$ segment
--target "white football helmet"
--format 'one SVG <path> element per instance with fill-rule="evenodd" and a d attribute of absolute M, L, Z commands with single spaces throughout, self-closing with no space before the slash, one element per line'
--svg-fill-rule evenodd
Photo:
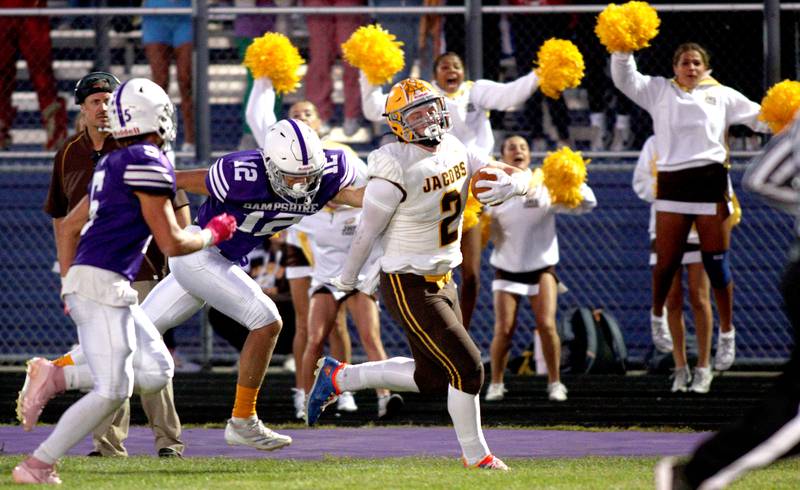
<path fill-rule="evenodd" d="M 175 139 L 177 131 L 177 125 L 175 109 L 169 97 L 161 87 L 152 81 L 144 78 L 133 78 L 123 83 L 115 89 L 108 103 L 108 109 L 109 129 L 115 139 L 121 139 L 151 133 L 157 133 L 163 140 L 162 148 L 168 147 Z"/>
<path fill-rule="evenodd" d="M 311 202 L 320 186 L 322 174 L 326 160 L 321 142 L 315 131 L 301 121 L 293 119 L 285 119 L 277 122 L 268 129 L 265 139 L 263 152 L 265 156 L 267 173 L 271 185 L 274 191 L 283 198 L 295 201 L 303 200 L 307 203 Z"/>

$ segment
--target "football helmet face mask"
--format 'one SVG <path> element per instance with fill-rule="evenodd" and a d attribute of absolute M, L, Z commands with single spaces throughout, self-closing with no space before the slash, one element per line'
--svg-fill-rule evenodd
<path fill-rule="evenodd" d="M 319 189 L 326 160 L 321 141 L 315 131 L 301 121 L 292 119 L 284 119 L 276 123 L 268 129 L 263 150 L 266 162 L 267 175 L 274 191 L 283 198 L 292 201 L 301 201 L 307 204 L 311 202 Z"/>
<path fill-rule="evenodd" d="M 175 139 L 177 131 L 177 123 L 175 109 L 169 97 L 160 86 L 150 80 L 142 78 L 135 78 L 122 83 L 112 94 L 108 107 L 109 127 L 110 131 L 115 139 L 121 139 L 151 133 L 156 133 L 163 139 L 162 148 L 167 151 Z"/>
<path fill-rule="evenodd" d="M 438 144 L 443 136 L 451 127 L 451 119 L 445 103 L 444 97 L 437 92 L 430 83 L 419 79 L 409 78 L 399 82 L 392 87 L 387 98 L 384 115 L 392 132 L 402 140 L 409 143 Z"/>

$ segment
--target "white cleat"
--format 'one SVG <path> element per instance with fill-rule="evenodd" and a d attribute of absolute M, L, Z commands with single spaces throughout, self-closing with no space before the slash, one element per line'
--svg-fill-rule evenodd
<path fill-rule="evenodd" d="M 293 388 L 292 389 L 293 404 L 295 412 L 295 418 L 299 420 L 304 420 L 305 404 L 305 392 L 303 389 Z"/>
<path fill-rule="evenodd" d="M 727 333 L 721 333 L 718 335 L 718 339 L 714 364 L 714 368 L 718 371 L 724 371 L 731 368 L 735 359 L 735 330 L 732 330 Z"/>
<path fill-rule="evenodd" d="M 706 367 L 706 368 L 695 367 L 692 384 L 689 390 L 694 393 L 705 394 L 710 391 L 710 386 L 714 376 L 710 368 Z"/>
<path fill-rule="evenodd" d="M 547 390 L 549 400 L 552 401 L 563 402 L 567 400 L 567 395 L 568 391 L 566 387 L 563 383 L 559 382 L 549 383 Z"/>
<path fill-rule="evenodd" d="M 487 389 L 484 399 L 486 401 L 500 401 L 504 399 L 504 396 L 507 391 L 504 386 L 504 383 L 490 383 Z"/>
<path fill-rule="evenodd" d="M 673 393 L 678 392 L 686 392 L 692 380 L 691 373 L 688 366 L 683 366 L 685 367 L 675 369 L 672 376 L 673 378 L 673 382 L 671 390 Z"/>
<path fill-rule="evenodd" d="M 665 312 L 661 312 L 663 313 L 661 317 L 656 316 L 651 313 L 651 332 L 653 344 L 658 351 L 664 353 L 670 353 L 673 349 L 673 340 L 668 325 Z"/>
<path fill-rule="evenodd" d="M 292 437 L 280 434 L 265 427 L 257 417 L 253 416 L 241 423 L 229 418 L 224 435 L 227 444 L 233 446 L 239 445 L 248 446 L 259 450 L 270 451 L 278 449 L 288 445 L 292 443 Z"/>
<path fill-rule="evenodd" d="M 355 402 L 353 393 L 346 391 L 340 394 L 337 400 L 337 411 L 352 412 L 357 412 L 358 408 Z"/>

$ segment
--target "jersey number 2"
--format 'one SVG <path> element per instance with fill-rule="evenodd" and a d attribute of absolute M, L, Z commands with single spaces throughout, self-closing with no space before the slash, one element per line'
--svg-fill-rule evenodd
<path fill-rule="evenodd" d="M 445 193 L 442 197 L 440 205 L 443 218 L 440 224 L 440 248 L 452 243 L 458 239 L 458 231 L 459 224 L 458 220 L 461 214 L 461 197 L 459 192 L 452 190 Z"/>

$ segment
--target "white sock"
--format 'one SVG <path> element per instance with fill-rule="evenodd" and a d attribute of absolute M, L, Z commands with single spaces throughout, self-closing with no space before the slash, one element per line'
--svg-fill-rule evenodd
<path fill-rule="evenodd" d="M 368 362 L 355 365 L 347 365 L 338 372 L 336 380 L 337 387 L 342 391 L 356 391 L 369 388 L 385 388 L 393 391 L 406 392 L 420 392 L 414 380 L 415 364 L 414 359 L 402 357 L 394 357 L 386 360 Z"/>
<path fill-rule="evenodd" d="M 115 411 L 125 401 L 120 399 L 116 400 L 105 398 L 92 391 L 73 404 L 69 409 L 65 411 L 55 428 L 48 438 L 34 451 L 33 456 L 43 462 L 53 464 L 88 435 L 109 415 Z"/>
<path fill-rule="evenodd" d="M 65 366 L 63 370 L 65 378 L 65 387 L 67 391 L 74 390 L 81 390 L 92 389 L 94 384 L 90 368 L 88 364 L 77 365 Z"/>
<path fill-rule="evenodd" d="M 490 453 L 482 432 L 480 414 L 479 399 L 478 395 L 473 395 L 457 390 L 450 385 L 448 391 L 447 407 L 453 423 L 461 449 L 468 465 L 476 464 Z"/>
<path fill-rule="evenodd" d="M 728 332 L 724 332 L 720 331 L 719 333 L 719 337 L 727 339 L 731 339 L 735 338 L 735 329 L 733 328 Z"/>
<path fill-rule="evenodd" d="M 79 345 L 74 349 L 69 352 L 69 353 L 75 365 L 86 365 L 86 358 L 80 345 Z"/>

